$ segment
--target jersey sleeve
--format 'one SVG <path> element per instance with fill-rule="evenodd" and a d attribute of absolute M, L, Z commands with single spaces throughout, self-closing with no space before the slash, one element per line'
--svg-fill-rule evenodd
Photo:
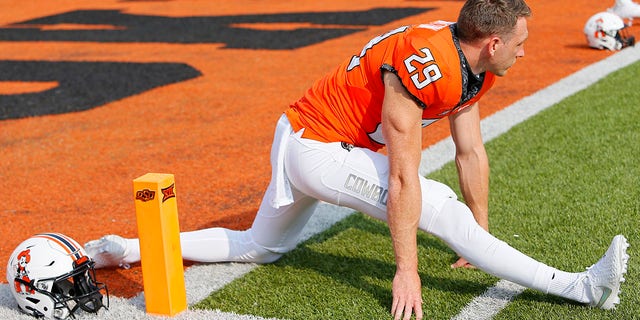
<path fill-rule="evenodd" d="M 462 86 L 461 71 L 459 56 L 446 23 L 439 25 L 426 25 L 413 27 L 404 34 L 397 42 L 392 54 L 388 58 L 382 68 L 396 73 L 403 84 L 419 105 L 426 109 L 434 105 L 454 107 L 458 104 Z"/>

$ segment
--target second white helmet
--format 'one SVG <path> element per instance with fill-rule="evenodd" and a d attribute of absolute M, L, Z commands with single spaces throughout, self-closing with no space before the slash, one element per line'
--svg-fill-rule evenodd
<path fill-rule="evenodd" d="M 635 43 L 635 38 L 632 36 L 628 36 L 625 30 L 626 26 L 620 17 L 610 12 L 599 12 L 591 17 L 586 23 L 583 30 L 590 47 L 600 49 L 607 49 L 612 51 L 616 51 L 628 46 L 633 46 Z"/>

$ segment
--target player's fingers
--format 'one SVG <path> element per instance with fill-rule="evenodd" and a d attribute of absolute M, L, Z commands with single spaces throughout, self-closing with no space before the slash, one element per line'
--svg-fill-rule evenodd
<path fill-rule="evenodd" d="M 415 312 L 416 320 L 421 320 L 423 319 L 423 315 L 422 304 L 421 302 L 417 302 L 415 308 Z"/>
<path fill-rule="evenodd" d="M 458 268 L 462 267 L 469 268 L 467 267 L 472 265 L 466 261 L 467 260 L 463 258 L 459 258 L 455 263 L 451 265 L 451 268 Z"/>
<path fill-rule="evenodd" d="M 401 318 L 403 309 L 398 308 L 397 310 L 396 308 L 396 312 L 393 315 L 393 319 L 396 320 L 400 320 Z"/>
<path fill-rule="evenodd" d="M 411 317 L 414 312 L 417 320 L 421 320 L 423 317 L 422 305 L 421 301 L 417 301 L 412 305 L 405 305 L 404 312 L 404 316 L 403 320 L 410 320 Z"/>
<path fill-rule="evenodd" d="M 409 305 L 407 305 L 406 307 L 405 305 L 404 316 L 403 320 L 410 320 L 411 316 L 413 312 L 413 308 Z"/>
<path fill-rule="evenodd" d="M 407 307 L 404 302 L 400 301 L 398 301 L 396 305 L 394 310 L 392 310 L 392 315 L 393 315 L 395 320 L 399 320 L 402 318 L 403 314 L 403 313 Z"/>
<path fill-rule="evenodd" d="M 391 311 L 391 315 L 395 317 L 398 306 L 398 298 L 394 297 L 393 299 Z"/>
<path fill-rule="evenodd" d="M 399 319 L 396 316 L 397 311 L 399 302 L 398 303 L 398 299 L 395 297 L 394 296 L 391 310 L 391 314 L 394 318 L 395 320 Z"/>

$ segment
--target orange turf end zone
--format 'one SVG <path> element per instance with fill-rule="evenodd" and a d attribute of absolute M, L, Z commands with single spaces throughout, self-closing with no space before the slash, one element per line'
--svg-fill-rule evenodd
<path fill-rule="evenodd" d="M 367 10 L 374 8 L 432 8 L 424 12 L 379 25 L 358 26 L 360 31 L 293 49 L 276 50 L 225 48 L 223 43 L 144 42 L 0 40 L 0 61 L 22 61 L 92 63 L 122 62 L 139 64 L 162 63 L 181 63 L 196 68 L 202 75 L 183 81 L 161 86 L 116 100 L 86 111 L 0 121 L 0 179 L 3 189 L 0 195 L 0 212 L 3 240 L 0 244 L 0 261 L 5 263 L 13 250 L 21 241 L 38 232 L 61 232 L 82 243 L 110 233 L 137 238 L 135 209 L 131 199 L 131 181 L 142 172 L 171 172 L 180 180 L 179 223 L 183 231 L 216 226 L 244 229 L 250 226 L 270 177 L 269 152 L 275 122 L 290 102 L 299 98 L 312 82 L 361 49 L 372 38 L 398 26 L 440 20 L 455 20 L 462 1 L 402 0 L 302 1 L 292 5 L 290 1 L 215 1 L 22 0 L 5 0 L 0 15 L 0 30 L 25 28 L 24 21 L 76 11 L 93 10 L 115 10 L 132 15 L 166 17 L 210 17 L 288 13 L 312 13 Z M 525 46 L 526 54 L 481 102 L 481 116 L 485 117 L 611 54 L 587 47 L 582 28 L 590 16 L 613 5 L 613 1 L 579 0 L 572 1 L 536 0 L 528 2 L 534 12 L 529 22 L 530 37 Z M 108 284 L 111 295 L 131 298 L 144 289 L 140 264 L 128 269 L 97 270 L 98 279 Z M 11 96 L 29 92 L 43 92 L 58 84 L 43 80 L 25 84 L 24 80 L 7 79 L 0 96 Z M 65 32 L 76 27 L 82 32 L 119 32 L 121 27 L 103 23 L 92 27 L 65 23 L 40 27 L 43 32 Z M 309 23 L 248 24 L 242 20 L 236 26 L 257 31 L 336 27 Z M 425 129 L 423 139 L 425 147 L 448 136 L 448 122 L 442 121 Z M 150 134 L 148 127 L 167 128 Z M 629 31 L 637 36 L 638 26 L 633 26 Z"/>
<path fill-rule="evenodd" d="M 178 213 L 176 200 L 175 179 L 172 174 L 149 173 L 133 180 L 133 186 L 139 239 L 146 311 L 151 314 L 173 316 L 187 309 L 187 303 L 183 264 L 180 243 Z"/>

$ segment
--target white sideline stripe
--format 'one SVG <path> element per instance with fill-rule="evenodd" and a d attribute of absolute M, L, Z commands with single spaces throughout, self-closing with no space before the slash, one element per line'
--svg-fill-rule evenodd
<path fill-rule="evenodd" d="M 552 85 L 518 101 L 504 109 L 482 120 L 482 131 L 485 142 L 491 140 L 539 112 L 596 82 L 612 72 L 629 65 L 640 59 L 640 45 L 620 51 L 569 76 Z M 185 273 L 185 280 L 187 288 L 187 298 L 189 305 L 193 305 L 237 278 L 241 277 L 255 268 L 255 264 L 220 263 L 197 265 L 188 268 Z M 465 307 L 456 319 L 489 319 L 522 291 L 507 281 L 499 281 L 495 286 L 490 288 L 482 295 Z M 139 295 L 130 299 L 112 297 L 110 310 L 96 315 L 81 313 L 78 319 L 115 319 L 119 320 L 140 319 L 160 319 L 145 313 L 143 292 Z M 316 234 L 321 232 L 354 212 L 350 209 L 322 203 L 303 231 L 301 242 Z M 423 151 L 420 173 L 426 175 L 440 168 L 448 162 L 453 160 L 455 152 L 451 138 L 446 138 Z M 258 320 L 268 320 L 262 317 L 207 310 L 193 310 L 189 309 L 171 319 Z M 32 320 L 33 318 L 19 312 L 15 301 L 11 295 L 9 284 L 0 284 L 0 319 Z"/>

